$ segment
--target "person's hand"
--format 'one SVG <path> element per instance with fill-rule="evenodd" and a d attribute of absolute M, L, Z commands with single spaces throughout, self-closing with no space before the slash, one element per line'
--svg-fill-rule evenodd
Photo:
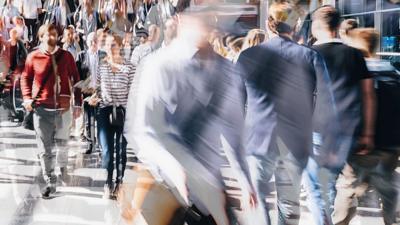
<path fill-rule="evenodd" d="M 372 135 L 363 135 L 365 136 L 361 136 L 358 141 L 359 149 L 356 154 L 359 155 L 366 155 L 370 153 L 374 148 L 374 139 Z"/>
<path fill-rule="evenodd" d="M 95 90 L 94 88 L 84 88 L 86 89 L 82 89 L 82 92 L 85 94 L 93 94 Z"/>
<path fill-rule="evenodd" d="M 90 105 L 95 107 L 100 102 L 100 98 L 95 97 L 91 97 L 88 102 L 89 104 Z"/>
<path fill-rule="evenodd" d="M 73 116 L 74 120 L 78 118 L 81 114 L 81 108 L 79 107 L 74 107 L 73 114 Z"/>
<path fill-rule="evenodd" d="M 249 203 L 251 208 L 256 208 L 258 204 L 258 201 L 257 196 L 255 191 L 251 191 L 249 194 Z"/>
<path fill-rule="evenodd" d="M 33 109 L 32 102 L 27 102 L 23 104 L 24 108 L 29 112 L 33 111 Z"/>

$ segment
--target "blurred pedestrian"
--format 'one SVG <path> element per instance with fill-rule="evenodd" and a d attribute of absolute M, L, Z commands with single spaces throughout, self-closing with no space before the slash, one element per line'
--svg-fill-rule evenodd
<path fill-rule="evenodd" d="M 336 123 L 334 105 L 331 98 L 332 94 L 329 88 L 329 77 L 323 60 L 315 50 L 296 44 L 292 39 L 293 30 L 292 26 L 286 23 L 289 10 L 285 4 L 275 3 L 270 6 L 268 18 L 266 23 L 269 41 L 243 51 L 239 57 L 237 64 L 244 70 L 243 77 L 246 86 L 247 100 L 246 129 L 246 149 L 249 155 L 249 164 L 253 182 L 257 189 L 259 197 L 266 221 L 270 223 L 267 206 L 265 200 L 267 194 L 261 185 L 268 182 L 275 172 L 275 184 L 277 193 L 278 217 L 278 224 L 298 224 L 300 217 L 300 203 L 301 177 L 312 149 L 312 132 L 316 125 L 312 114 L 324 115 L 324 120 L 317 120 L 319 126 L 329 129 Z M 321 130 L 322 135 L 330 135 L 329 130 Z M 317 101 L 313 102 L 315 93 L 317 93 Z M 323 146 L 328 148 L 333 146 Z"/>
<path fill-rule="evenodd" d="M 95 110 L 97 109 L 89 104 L 89 97 L 95 92 L 96 82 L 97 70 L 99 63 L 99 53 L 97 41 L 96 33 L 93 32 L 88 35 L 87 39 L 87 43 L 88 49 L 82 51 L 78 54 L 76 62 L 82 83 L 81 88 L 84 100 L 83 104 L 84 114 L 84 128 L 81 134 L 81 140 L 88 143 L 87 147 L 85 150 L 85 154 L 91 154 L 93 150 L 94 146 L 95 133 Z"/>
<path fill-rule="evenodd" d="M 32 46 L 36 46 L 36 40 L 38 28 L 39 15 L 42 11 L 42 4 L 41 0 L 20 0 L 19 10 L 25 21 L 25 25 L 27 26 L 28 30 L 28 34 L 30 43 Z"/>
<path fill-rule="evenodd" d="M 239 165 L 239 171 L 246 175 L 247 190 L 243 190 L 245 194 L 250 194 L 250 202 L 253 207 L 256 200 L 251 184 L 241 140 L 243 128 L 244 116 L 242 85 L 239 74 L 231 63 L 214 52 L 207 39 L 213 23 L 211 18 L 207 12 L 201 12 L 195 15 L 187 14 L 181 15 L 177 38 L 168 46 L 145 58 L 141 64 L 138 74 L 140 81 L 138 89 L 130 93 L 126 125 L 126 136 L 129 142 L 137 144 L 138 148 L 138 158 L 150 167 L 153 177 L 159 178 L 163 181 L 173 190 L 177 190 L 176 196 L 185 207 L 198 208 L 197 212 L 219 225 L 236 224 L 238 219 L 232 210 L 232 203 L 227 200 L 227 188 L 224 184 L 221 169 L 226 162 L 225 154 L 234 155 L 232 164 Z M 132 204 L 133 214 L 137 216 L 140 211 L 146 191 L 140 195 L 135 195 Z M 137 186 L 135 191 L 143 190 L 143 186 Z M 152 186 L 147 181 L 146 186 Z M 201 224 L 207 224 L 203 219 Z"/>
<path fill-rule="evenodd" d="M 247 49 L 248 48 L 258 45 L 262 43 L 266 40 L 266 32 L 260 29 L 253 29 L 249 31 L 245 38 L 243 42 L 243 45 L 241 51 L 243 51 Z"/>
<path fill-rule="evenodd" d="M 331 79 L 336 108 L 340 121 L 337 125 L 339 129 L 338 143 L 337 147 L 328 151 L 321 150 L 319 144 L 322 141 L 319 130 L 314 130 L 314 143 L 313 156 L 309 161 L 306 174 L 304 178 L 309 195 L 310 208 L 318 224 L 327 224 L 330 220 L 331 207 L 334 201 L 341 200 L 335 206 L 347 208 L 342 190 L 336 194 L 336 188 L 342 189 L 342 178 L 346 170 L 342 170 L 347 160 L 348 156 L 355 154 L 362 154 L 363 151 L 373 148 L 373 141 L 375 109 L 375 96 L 373 88 L 373 81 L 365 63 L 362 53 L 358 50 L 343 44 L 342 40 L 336 38 L 338 34 L 341 20 L 340 13 L 332 6 L 327 5 L 320 8 L 315 11 L 312 16 L 312 34 L 316 41 L 313 48 L 319 52 L 325 60 Z M 329 179 L 328 183 L 329 191 L 328 196 L 329 202 L 325 203 L 320 189 L 320 185 L 318 174 L 321 167 L 327 168 L 329 172 Z M 346 220 L 343 213 L 338 214 L 334 212 L 332 218 L 334 224 L 340 224 Z M 320 115 L 316 114 L 316 118 L 323 119 Z"/>
<path fill-rule="evenodd" d="M 69 25 L 64 31 L 63 37 L 61 41 L 63 44 L 63 49 L 69 51 L 76 60 L 77 56 L 77 55 L 81 50 L 79 43 L 79 37 L 77 33 L 75 32 L 75 28 L 71 25 Z"/>
<path fill-rule="evenodd" d="M 131 63 L 136 66 L 139 65 L 140 61 L 146 56 L 150 54 L 152 52 L 156 50 L 156 46 L 159 41 L 160 33 L 160 28 L 155 25 L 150 25 L 149 28 L 148 32 L 148 36 L 143 43 L 136 47 L 135 48 L 132 53 L 131 59 Z"/>

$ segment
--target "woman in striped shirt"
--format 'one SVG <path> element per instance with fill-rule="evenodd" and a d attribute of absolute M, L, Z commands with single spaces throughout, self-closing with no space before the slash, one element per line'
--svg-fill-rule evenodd
<path fill-rule="evenodd" d="M 109 35 L 106 39 L 106 45 L 107 57 L 105 61 L 101 63 L 98 67 L 96 86 L 96 97 L 91 100 L 92 105 L 99 105 L 99 108 L 97 117 L 99 140 L 102 150 L 102 166 L 108 172 L 105 188 L 104 198 L 115 198 L 123 178 L 127 160 L 126 151 L 127 142 L 123 136 L 123 125 L 114 125 L 110 122 L 114 108 L 121 110 L 125 117 L 125 111 L 128 95 L 135 71 L 134 66 L 130 63 L 125 61 L 121 54 L 122 39 L 118 36 L 114 35 Z M 113 183 L 114 157 L 114 150 L 116 154 L 115 165 L 117 173 L 115 184 Z"/>

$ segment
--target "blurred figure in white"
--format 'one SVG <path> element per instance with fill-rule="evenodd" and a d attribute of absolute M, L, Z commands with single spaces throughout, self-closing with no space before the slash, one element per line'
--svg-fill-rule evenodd
<path fill-rule="evenodd" d="M 146 58 L 139 69 L 140 83 L 137 89 L 130 92 L 127 115 L 125 135 L 129 143 L 135 143 L 138 147 L 138 158 L 150 167 L 153 176 L 161 179 L 173 189 L 177 189 L 185 207 L 193 206 L 198 209 L 198 213 L 214 220 L 216 224 L 223 225 L 236 224 L 237 219 L 232 210 L 230 202 L 226 201 L 226 188 L 223 183 L 221 168 L 227 161 L 222 152 L 233 152 L 234 159 L 247 179 L 247 189 L 250 193 L 250 205 L 254 206 L 257 201 L 251 184 L 241 139 L 244 121 L 244 107 L 243 86 L 238 72 L 231 63 L 215 53 L 207 40 L 212 22 L 208 13 L 203 12 L 191 14 L 181 15 L 177 38 L 168 46 Z M 135 195 L 132 202 L 131 215 L 139 212 L 146 194 L 146 190 L 139 195 Z M 209 224 L 203 221 L 198 224 Z"/>

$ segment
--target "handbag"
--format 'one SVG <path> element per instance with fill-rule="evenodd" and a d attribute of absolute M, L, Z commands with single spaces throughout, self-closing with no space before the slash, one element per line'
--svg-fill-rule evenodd
<path fill-rule="evenodd" d="M 34 126 L 33 117 L 34 110 L 33 110 L 29 112 L 27 111 L 25 111 L 25 113 L 22 124 L 22 127 L 28 130 L 34 130 Z M 51 72 L 49 72 L 46 77 L 42 80 L 41 86 L 40 86 L 38 91 L 33 99 L 32 104 L 32 108 L 35 108 L 35 103 L 47 82 L 50 76 Z M 55 65 L 54 66 L 55 62 L 53 60 L 52 63 L 52 69 L 55 71 L 57 71 L 57 69 Z M 54 60 L 54 58 L 51 59 Z"/>

